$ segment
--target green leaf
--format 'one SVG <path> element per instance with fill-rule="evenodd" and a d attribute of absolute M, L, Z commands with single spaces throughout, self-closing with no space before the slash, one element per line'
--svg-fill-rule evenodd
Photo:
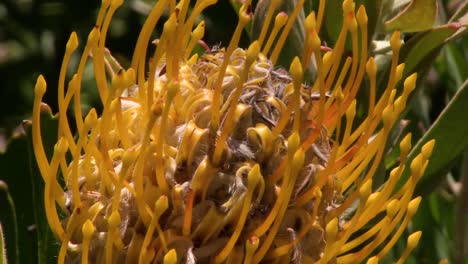
<path fill-rule="evenodd" d="M 400 13 L 395 17 L 385 23 L 385 30 L 390 31 L 399 30 L 403 32 L 417 32 L 426 30 L 431 28 L 434 24 L 437 12 L 437 2 L 434 0 L 412 0 L 408 6 Z"/>
<path fill-rule="evenodd" d="M 463 52 L 463 47 L 459 47 L 453 43 L 449 43 L 446 47 L 444 54 L 445 56 L 448 69 L 455 82 L 457 87 L 460 87 L 465 79 L 468 77 L 468 71 L 466 71 L 466 64 L 467 56 Z"/>
<path fill-rule="evenodd" d="M 0 224 L 1 238 L 0 236 L 1 241 L 0 250 L 2 250 L 1 257 L 2 255 L 5 263 L 7 263 L 7 251 L 15 254 L 12 254 L 12 258 L 15 263 L 19 263 L 19 258 L 20 254 L 19 249 L 18 224 L 15 204 L 9 190 L 8 186 L 5 181 L 0 180 L 0 191 L 5 194 L 5 201 L 1 201 L 0 203 L 8 203 L 8 207 L 10 208 L 10 212 L 4 211 L 3 215 L 4 214 L 10 216 L 6 219 L 2 219 L 8 224 L 9 230 L 7 230 L 8 236 L 9 245 L 9 249 L 7 249 L 5 242 L 6 241 L 4 233 L 1 225 Z"/>
<path fill-rule="evenodd" d="M 410 73 L 417 72 L 421 72 L 421 70 L 426 68 L 431 65 L 436 56 L 443 45 L 453 40 L 455 35 L 458 37 L 467 33 L 467 27 L 462 28 L 460 25 L 454 24 L 449 24 L 416 34 L 407 42 L 402 46 L 399 60 L 405 62 L 404 76 L 408 76 Z"/>
<path fill-rule="evenodd" d="M 423 145 L 433 139 L 437 140 L 424 175 L 417 186 L 416 193 L 426 193 L 432 189 L 439 182 L 438 178 L 441 172 L 449 166 L 453 160 L 461 154 L 468 146 L 468 122 L 466 122 L 466 107 L 468 104 L 468 80 L 466 80 L 462 87 L 458 90 L 457 94 L 453 97 L 447 106 L 425 135 L 419 140 L 410 153 L 408 159 L 408 163 L 405 171 L 402 177 L 403 181 L 407 179 L 409 175 L 409 164 L 420 152 Z"/>
<path fill-rule="evenodd" d="M 7 258 L 5 245 L 5 241 L 3 233 L 3 229 L 1 223 L 0 224 L 0 264 L 7 264 Z"/>
<path fill-rule="evenodd" d="M 17 221 L 13 220 L 12 212 L 7 212 L 2 208 L 7 208 L 4 204 L 3 199 L 0 200 L 0 207 L 2 211 L 0 218 L 4 227 L 6 241 L 15 241 L 13 230 L 16 221 L 18 231 L 19 261 L 16 263 L 55 263 L 58 250 L 58 244 L 55 240 L 50 230 L 45 216 L 45 212 L 43 202 L 43 196 L 44 184 L 37 167 L 33 152 L 30 122 L 26 120 L 22 133 L 16 135 L 9 142 L 5 153 L 0 154 L 0 168 L 2 168 L 1 180 L 5 181 L 8 185 L 12 200 L 14 200 L 17 213 Z M 41 116 L 41 131 L 43 140 L 47 155 L 50 158 L 55 143 L 57 138 L 57 121 L 51 114 L 50 108 L 43 106 Z M 15 256 L 15 250 L 14 243 L 10 242 L 7 245 L 8 256 Z"/>
<path fill-rule="evenodd" d="M 440 205 L 438 197 L 433 193 L 429 196 L 429 206 L 432 217 L 435 221 L 436 222 L 440 224 L 441 218 L 441 214 L 439 209 L 440 207 Z"/>
<path fill-rule="evenodd" d="M 321 39 L 327 42 L 329 46 L 333 47 L 337 40 L 342 27 L 343 22 L 343 18 L 342 1 L 334 0 L 329 0 L 331 1 L 326 1 L 326 5 L 324 15 L 322 26 L 321 35 L 320 34 Z"/>

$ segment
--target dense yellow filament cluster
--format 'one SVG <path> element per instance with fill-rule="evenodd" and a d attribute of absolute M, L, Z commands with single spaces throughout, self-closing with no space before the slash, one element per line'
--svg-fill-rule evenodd
<path fill-rule="evenodd" d="M 305 20 L 306 37 L 301 58 L 295 57 L 287 71 L 274 66 L 304 1 L 299 1 L 290 15 L 277 10 L 280 1 L 272 0 L 258 39 L 245 50 L 238 48 L 241 33 L 251 20 L 250 1 L 246 0 L 239 11 L 238 25 L 227 48 L 191 56 L 193 49 L 203 37 L 205 25 L 203 21 L 194 27 L 196 19 L 205 8 L 218 2 L 214 0 L 187 1 L 157 0 L 137 39 L 130 69 L 124 69 L 115 63 L 106 49 L 105 41 L 111 18 L 124 0 L 103 0 L 96 24 L 89 35 L 76 72 L 66 86 L 66 74 L 71 56 L 79 45 L 76 34 L 72 33 L 67 44 L 58 86 L 58 139 L 51 160 L 47 159 L 41 138 L 40 117 L 41 101 L 47 87 L 42 75 L 37 79 L 33 115 L 33 139 L 35 156 L 45 184 L 44 200 L 47 218 L 53 232 L 61 244 L 57 262 L 108 263 L 360 263 L 378 263 L 400 237 L 419 206 L 421 197 L 412 197 L 416 184 L 425 171 L 435 142 L 428 142 L 417 157 L 410 162 L 406 160 L 411 147 L 411 134 L 400 142 L 400 165 L 392 170 L 386 182 L 376 191 L 373 187 L 373 178 L 384 155 L 386 141 L 416 83 L 416 73 L 403 80 L 403 90 L 396 86 L 402 78 L 404 64 L 397 65 L 401 43 L 399 33 L 395 32 L 391 38 L 392 60 L 387 86 L 380 98 L 376 97 L 377 66 L 373 57 L 368 58 L 367 15 L 362 5 L 356 13 L 353 0 L 343 1 L 343 26 L 333 49 L 323 52 L 319 35 L 326 1 L 319 1 L 319 12 L 309 14 Z M 84 69 L 91 53 L 94 75 L 103 107 L 101 115 L 93 109 L 83 118 L 80 97 Z M 356 95 L 366 75 L 369 80 L 370 94 L 366 118 L 360 123 L 356 122 Z M 156 46 L 150 45 L 150 37 L 158 21 L 165 12 L 169 15 Z M 313 60 L 317 69 L 316 79 L 310 86 L 303 84 L 304 68 Z M 408 245 L 398 263 L 403 263 L 419 241 L 422 232 L 416 232 L 408 237 Z M 74 138 L 66 113 L 73 99 L 77 133 Z M 410 164 L 411 175 L 402 188 L 395 188 L 405 169 L 405 164 Z M 347 38 L 352 42 L 352 56 L 344 57 L 344 49 Z M 357 208 L 351 216 L 345 212 L 355 204 Z M 363 230 L 372 221 L 372 227 Z"/>

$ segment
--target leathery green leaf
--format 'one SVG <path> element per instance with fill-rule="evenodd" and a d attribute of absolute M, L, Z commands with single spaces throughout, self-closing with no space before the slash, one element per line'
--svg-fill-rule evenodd
<path fill-rule="evenodd" d="M 7 263 L 7 259 L 5 246 L 5 242 L 4 238 L 3 231 L 1 223 L 0 224 L 0 264 L 5 264 Z"/>
<path fill-rule="evenodd" d="M 437 11 L 437 0 L 412 0 L 409 5 L 396 16 L 385 23 L 385 30 L 390 31 L 399 30 L 403 32 L 417 32 L 429 29 L 433 26 L 436 17 Z"/>
<path fill-rule="evenodd" d="M 18 263 L 52 263 L 56 262 L 57 244 L 49 228 L 45 215 L 43 200 L 44 183 L 37 168 L 32 147 L 31 121 L 24 121 L 23 126 L 24 130 L 12 137 L 9 141 L 5 153 L 0 153 L 0 166 L 3 170 L 1 180 L 5 181 L 8 185 L 12 200 L 14 200 L 17 216 L 17 234 L 19 243 L 18 245 L 19 258 Z M 47 156 L 50 158 L 53 150 L 53 145 L 57 138 L 57 118 L 53 116 L 51 110 L 47 105 L 43 104 L 41 108 L 41 132 Z M 0 204 L 1 211 L 0 216 L 4 229 L 8 253 L 10 260 L 15 256 L 14 237 L 14 225 L 11 214 L 6 208 L 4 204 Z"/>
<path fill-rule="evenodd" d="M 454 23 L 439 27 L 423 32 L 419 33 L 414 36 L 406 43 L 402 46 L 400 60 L 405 62 L 404 76 L 407 76 L 409 73 L 416 72 L 421 69 L 425 68 L 424 66 L 430 65 L 435 58 L 434 54 L 438 53 L 439 49 L 450 40 L 452 40 L 454 36 L 458 37 L 463 35 L 467 32 L 467 28 L 462 26 L 458 23 Z"/>

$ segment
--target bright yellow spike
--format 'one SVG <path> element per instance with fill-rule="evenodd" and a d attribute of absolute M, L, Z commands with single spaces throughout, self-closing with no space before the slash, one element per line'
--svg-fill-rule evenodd
<path fill-rule="evenodd" d="M 156 229 L 158 234 L 158 238 L 161 242 L 163 248 L 166 253 L 168 251 L 167 246 L 166 240 L 160 226 L 159 221 L 162 214 L 167 210 L 168 206 L 168 200 L 166 196 L 161 196 L 156 201 L 154 206 L 155 210 L 152 216 L 152 218 L 142 244 L 140 253 L 139 258 L 139 263 L 143 263 L 144 260 L 149 262 L 147 249 L 151 243 L 154 230 Z"/>
<path fill-rule="evenodd" d="M 374 257 L 367 259 L 369 260 L 365 263 L 370 264 L 378 264 L 379 262 L 379 261 L 378 257 L 374 256 Z"/>
<path fill-rule="evenodd" d="M 258 247 L 260 242 L 258 237 L 257 236 L 253 236 L 245 242 L 245 251 L 246 251 L 243 264 L 251 264 L 253 260 L 252 259 L 254 254 Z"/>
<path fill-rule="evenodd" d="M 82 230 L 83 235 L 82 258 L 82 264 L 87 264 L 88 262 L 88 258 L 89 250 L 90 240 L 95 231 L 95 228 L 92 222 L 88 219 L 84 224 Z"/>
<path fill-rule="evenodd" d="M 43 180 L 48 173 L 49 168 L 49 163 L 46 156 L 43 144 L 41 133 L 40 117 L 41 113 L 41 102 L 42 98 L 46 91 L 47 84 L 44 78 L 41 74 L 37 79 L 34 92 L 35 97 L 34 102 L 33 111 L 32 126 L 33 124 L 32 132 L 34 152 L 37 162 L 40 171 L 43 178 Z"/>
<path fill-rule="evenodd" d="M 287 22 L 273 50 L 270 58 L 273 63 L 277 63 L 276 62 L 279 56 L 281 49 L 282 49 L 287 37 L 289 34 L 296 19 L 304 4 L 304 0 L 300 0 L 296 2 L 295 7 L 291 14 L 290 14 Z"/>
<path fill-rule="evenodd" d="M 434 139 L 430 140 L 430 141 L 423 145 L 421 152 L 426 160 L 429 159 L 429 158 L 431 155 L 436 142 Z"/>
<path fill-rule="evenodd" d="M 274 12 L 280 0 L 272 0 L 268 7 L 268 10 L 264 21 L 261 30 L 258 40 L 258 41 L 261 47 L 267 34 Z M 276 17 L 275 22 L 274 28 L 276 28 L 276 26 L 278 18 L 279 13 Z M 276 33 L 270 33 L 270 35 L 275 35 L 276 37 Z M 275 29 L 273 29 L 272 32 L 275 32 Z M 284 15 L 281 15 L 283 18 L 285 14 L 283 13 Z M 269 52 L 264 52 L 265 54 Z"/>
<path fill-rule="evenodd" d="M 186 49 L 185 58 L 188 58 L 192 52 L 196 44 L 203 38 L 205 31 L 205 22 L 203 21 L 201 21 L 192 34 L 192 38 Z"/>
<path fill-rule="evenodd" d="M 419 231 L 412 234 L 408 237 L 408 241 L 407 246 L 404 253 L 396 263 L 398 264 L 402 264 L 405 263 L 406 260 L 412 250 L 416 247 L 419 242 L 420 236 L 421 238 L 422 233 L 423 232 Z"/>
<path fill-rule="evenodd" d="M 329 260 L 332 256 L 330 251 L 333 251 L 332 246 L 335 241 L 337 237 L 338 231 L 338 220 L 337 218 L 333 218 L 330 222 L 327 223 L 326 228 L 326 242 L 328 246 L 325 246 L 324 254 L 321 259 L 323 261 L 328 262 Z"/>
<path fill-rule="evenodd" d="M 290 68 L 290 72 L 293 79 L 294 89 L 294 124 L 293 126 L 294 132 L 299 133 L 300 125 L 301 118 L 300 113 L 301 102 L 300 97 L 301 91 L 304 72 L 299 60 L 298 57 L 295 57 L 292 62 Z"/>
<path fill-rule="evenodd" d="M 177 262 L 177 254 L 175 250 L 176 249 L 172 249 L 164 256 L 163 263 L 166 264 L 176 264 Z"/>
<path fill-rule="evenodd" d="M 288 15 L 285 12 L 281 12 L 276 15 L 274 25 L 269 37 L 262 51 L 263 54 L 268 54 L 277 36 L 277 35 L 281 29 L 286 23 L 288 19 Z M 262 43 L 259 37 L 259 41 L 260 45 Z"/>

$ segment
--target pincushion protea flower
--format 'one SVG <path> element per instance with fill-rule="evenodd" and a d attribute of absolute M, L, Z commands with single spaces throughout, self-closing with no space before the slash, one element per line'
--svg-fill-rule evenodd
<path fill-rule="evenodd" d="M 245 50 L 237 47 L 241 33 L 251 18 L 250 1 L 246 0 L 239 12 L 238 25 L 227 48 L 209 51 L 201 56 L 191 54 L 194 47 L 204 36 L 204 22 L 200 22 L 193 31 L 195 21 L 204 8 L 214 4 L 216 0 L 198 0 L 189 13 L 189 1 L 158 1 L 145 22 L 137 41 L 130 69 L 121 69 L 105 49 L 106 35 L 112 16 L 123 0 L 104 0 L 95 27 L 90 33 L 77 70 L 65 91 L 65 75 L 71 55 L 78 47 L 78 38 L 73 32 L 68 42 L 59 81 L 59 137 L 50 162 L 46 157 L 41 138 L 40 123 L 40 106 L 47 84 L 42 76 L 37 79 L 33 116 L 33 143 L 38 165 L 45 182 L 45 204 L 47 219 L 54 234 L 61 243 L 58 262 L 107 263 L 338 263 L 377 263 L 396 242 L 417 210 L 421 197 L 412 198 L 414 187 L 427 165 L 434 143 L 430 141 L 410 164 L 411 176 L 400 189 L 396 185 L 405 168 L 406 158 L 411 146 L 411 136 L 407 135 L 400 143 L 400 165 L 392 170 L 386 182 L 375 192 L 372 187 L 372 179 L 384 154 L 384 146 L 391 128 L 404 109 L 408 96 L 415 87 L 416 74 L 403 81 L 403 90 L 395 87 L 401 78 L 404 65 L 397 65 L 400 42 L 399 32 L 395 32 L 390 40 L 393 56 L 387 85 L 380 98 L 376 98 L 376 63 L 367 54 L 367 15 L 362 5 L 355 14 L 355 4 L 350 0 L 343 1 L 343 26 L 334 49 L 325 52 L 320 45 L 319 33 L 326 1 L 320 1 L 319 13 L 310 13 L 305 20 L 306 38 L 302 57 L 293 60 L 288 70 L 274 68 L 278 55 L 304 1 L 299 1 L 291 15 L 280 12 L 272 22 L 278 0 L 273 0 L 266 14 L 265 23 L 258 39 Z M 83 120 L 80 105 L 80 93 L 84 67 L 90 54 L 93 60 L 95 77 L 103 107 L 101 117 L 92 109 Z M 366 73 L 370 82 L 370 95 L 367 116 L 361 123 L 355 123 L 356 95 Z M 150 36 L 158 20 L 168 9 L 169 17 L 146 68 Z M 312 58 L 317 68 L 317 79 L 309 86 L 303 83 L 303 70 Z M 416 232 L 408 237 L 408 245 L 398 263 L 403 263 L 418 241 L 422 232 Z M 65 113 L 73 99 L 77 136 L 73 136 Z M 352 57 L 343 58 L 345 38 L 350 38 L 353 45 Z M 344 212 L 357 203 L 357 209 L 351 214 Z M 274 24 L 267 38 L 269 22 Z"/>

